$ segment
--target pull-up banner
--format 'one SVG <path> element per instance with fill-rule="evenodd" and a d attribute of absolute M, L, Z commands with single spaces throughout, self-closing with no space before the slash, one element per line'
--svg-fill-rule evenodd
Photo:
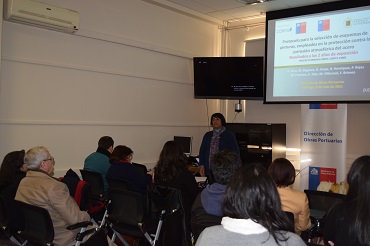
<path fill-rule="evenodd" d="M 301 161 L 300 166 L 300 189 L 303 190 L 308 188 L 309 183 L 310 171 L 317 170 L 309 167 L 317 167 L 323 170 L 326 168 L 336 168 L 336 178 L 335 182 L 338 183 L 345 180 L 346 149 L 347 135 L 347 104 L 301 104 L 301 152 L 300 157 Z"/>

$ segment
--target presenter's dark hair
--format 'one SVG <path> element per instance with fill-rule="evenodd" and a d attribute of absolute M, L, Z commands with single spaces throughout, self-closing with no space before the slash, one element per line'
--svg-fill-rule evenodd
<path fill-rule="evenodd" d="M 176 142 L 172 141 L 167 141 L 164 145 L 159 157 L 159 159 L 155 168 L 155 177 L 162 181 L 166 182 L 171 180 L 181 172 L 186 169 L 187 162 L 186 157 L 183 152 L 180 146 Z"/>
<path fill-rule="evenodd" d="M 351 222 L 350 227 L 350 235 L 356 235 L 360 245 L 368 245 L 370 241 L 370 222 L 369 218 L 370 214 L 370 156 L 361 156 L 354 161 L 349 171 L 347 176 L 347 180 L 349 187 L 348 192 L 346 197 L 346 201 L 353 202 L 356 206 L 356 215 Z"/>
<path fill-rule="evenodd" d="M 212 119 L 215 118 L 219 118 L 221 120 L 222 126 L 226 126 L 226 121 L 224 116 L 220 113 L 214 113 L 211 117 L 210 124 L 212 127 Z"/>
<path fill-rule="evenodd" d="M 238 219 L 250 219 L 266 228 L 270 234 L 275 240 L 278 245 L 280 241 L 286 241 L 288 238 L 285 233 L 280 231 L 294 231 L 293 225 L 288 220 L 281 207 L 280 198 L 275 183 L 264 167 L 258 164 L 250 164 L 242 167 L 232 178 L 227 188 L 222 205 L 222 208 L 225 216 Z"/>
<path fill-rule="evenodd" d="M 215 182 L 216 182 L 220 184 L 227 185 L 237 169 L 241 168 L 242 162 L 240 156 L 236 153 L 230 150 L 224 150 L 215 154 L 211 159 L 212 172 Z"/>
<path fill-rule="evenodd" d="M 269 173 L 278 187 L 285 187 L 290 185 L 294 183 L 295 179 L 295 169 L 291 162 L 285 158 L 276 158 L 269 167 L 268 170 Z"/>
<path fill-rule="evenodd" d="M 98 142 L 98 147 L 105 149 L 109 149 L 109 147 L 114 146 L 114 142 L 112 138 L 109 136 L 104 136 L 100 138 Z"/>

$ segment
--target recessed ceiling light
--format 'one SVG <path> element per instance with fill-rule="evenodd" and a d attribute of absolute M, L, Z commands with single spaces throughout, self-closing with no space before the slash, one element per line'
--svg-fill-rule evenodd
<path fill-rule="evenodd" d="M 245 4 L 249 5 L 261 3 L 269 1 L 272 1 L 270 0 L 236 0 L 238 1 Z"/>

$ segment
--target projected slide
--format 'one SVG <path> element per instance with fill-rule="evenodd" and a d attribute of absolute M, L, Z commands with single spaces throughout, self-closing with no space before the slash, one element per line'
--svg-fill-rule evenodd
<path fill-rule="evenodd" d="M 302 97 L 302 101 L 311 101 L 315 97 L 322 97 L 323 101 L 331 97 L 335 100 L 341 101 L 346 100 L 365 100 L 361 98 L 370 97 L 370 8 L 359 8 L 354 11 L 344 10 L 277 20 L 269 23 L 268 40 L 269 45 L 268 49 L 267 80 L 267 98 L 276 98 L 273 100 L 295 100 L 289 97 Z"/>

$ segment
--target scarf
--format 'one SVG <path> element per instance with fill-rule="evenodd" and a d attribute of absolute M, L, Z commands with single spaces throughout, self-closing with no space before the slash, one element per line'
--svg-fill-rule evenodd
<path fill-rule="evenodd" d="M 110 155 L 110 152 L 106 149 L 99 147 L 98 147 L 96 152 L 100 153 L 107 156 L 109 159 Z"/>
<path fill-rule="evenodd" d="M 227 128 L 223 127 L 218 131 L 217 132 L 215 128 L 213 131 L 213 134 L 211 140 L 210 146 L 209 161 L 209 167 L 211 170 L 211 159 L 213 156 L 215 154 L 219 152 L 219 148 L 220 136 L 225 130 Z"/>

